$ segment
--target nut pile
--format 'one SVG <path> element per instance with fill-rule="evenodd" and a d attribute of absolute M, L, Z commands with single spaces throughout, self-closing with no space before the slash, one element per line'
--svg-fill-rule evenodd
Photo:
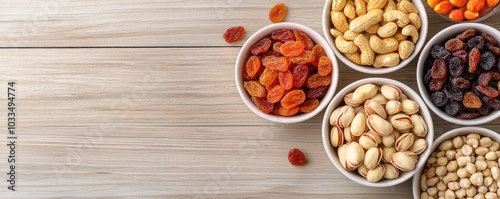
<path fill-rule="evenodd" d="M 459 136 L 441 143 L 436 151 L 432 153 L 427 162 L 424 170 L 420 178 L 421 199 L 434 198 L 482 198 L 491 199 L 500 197 L 500 180 L 500 170 L 499 166 L 500 162 L 500 144 L 487 137 L 483 137 L 477 134 L 469 134 L 465 136 Z"/>
<path fill-rule="evenodd" d="M 330 141 L 332 146 L 337 148 L 338 159 L 345 170 L 356 171 L 370 182 L 376 182 L 382 179 L 394 179 L 399 177 L 399 172 L 414 170 L 420 154 L 426 149 L 428 144 L 425 138 L 428 131 L 426 123 L 419 114 L 420 108 L 416 102 L 408 98 L 397 86 L 389 85 L 378 86 L 373 84 L 365 84 L 357 88 L 354 92 L 347 94 L 344 98 L 345 105 L 335 108 L 330 117 L 330 123 L 332 127 L 330 135 Z"/>
<path fill-rule="evenodd" d="M 486 33 L 481 33 L 474 29 L 469 29 L 451 38 L 443 44 L 434 45 L 424 65 L 424 71 L 426 74 L 424 78 L 424 82 L 430 95 L 430 99 L 434 105 L 443 110 L 449 115 L 462 119 L 472 119 L 477 118 L 483 115 L 488 115 L 491 111 L 500 109 L 499 85 L 500 75 L 500 49 L 496 40 Z"/>
<path fill-rule="evenodd" d="M 330 29 L 330 33 L 335 39 L 335 47 L 350 60 L 356 64 L 360 65 L 371 66 L 378 68 L 385 67 L 392 67 L 398 65 L 400 61 L 408 58 L 413 52 L 419 37 L 419 30 L 422 26 L 418 9 L 409 0 L 403 0 L 396 2 L 392 0 L 332 0 L 331 20 L 333 24 L 334 28 Z"/>

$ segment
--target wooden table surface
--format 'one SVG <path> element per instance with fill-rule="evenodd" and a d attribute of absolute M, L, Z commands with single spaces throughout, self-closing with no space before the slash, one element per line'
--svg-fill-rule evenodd
<path fill-rule="evenodd" d="M 65 198 L 69 197 L 190 198 L 411 198 L 411 181 L 389 188 L 371 188 L 362 186 L 347 179 L 331 163 L 323 148 L 321 134 L 322 113 L 307 121 L 296 124 L 280 124 L 267 121 L 252 113 L 239 97 L 234 81 L 234 62 L 244 41 L 260 28 L 270 24 L 267 17 L 268 11 L 277 1 L 209 0 L 141 0 L 78 1 L 74 0 L 3 0 L 0 4 L 0 80 L 0 105 L 7 111 L 7 83 L 15 80 L 16 106 L 16 183 L 15 192 L 8 190 L 9 153 L 6 111 L 0 116 L 2 132 L 0 152 L 1 198 Z M 322 34 L 321 20 L 324 1 L 303 0 L 299 1 L 285 1 L 289 12 L 285 21 L 304 24 Z M 395 79 L 406 83 L 418 92 L 415 77 L 416 58 L 410 65 L 394 73 L 378 76 Z M 375 76 L 358 73 L 340 62 L 339 89 L 358 79 Z M 245 26 L 246 34 L 242 41 L 228 45 L 221 36 L 227 28 L 236 25 Z M 302 167 L 291 166 L 287 159 L 287 152 L 297 146 L 308 156 L 309 163 Z M 428 39 L 451 23 L 430 12 Z M 444 132 L 461 126 L 446 122 L 433 114 L 436 137 Z M 482 23 L 500 28 L 499 13 Z M 500 120 L 481 125 L 500 132 Z"/>

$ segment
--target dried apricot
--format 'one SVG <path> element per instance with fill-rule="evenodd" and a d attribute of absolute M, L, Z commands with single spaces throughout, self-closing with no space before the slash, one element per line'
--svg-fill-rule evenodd
<path fill-rule="evenodd" d="M 306 97 L 305 93 L 303 90 L 299 89 L 295 90 L 293 90 L 284 95 L 282 99 L 281 100 L 281 106 L 285 108 L 290 109 L 300 105 L 301 104 L 305 101 Z"/>
<path fill-rule="evenodd" d="M 474 12 L 469 10 L 465 10 L 467 11 L 464 11 L 464 18 L 468 20 L 473 20 L 478 18 L 479 17 L 479 13 L 478 12 Z"/>
<path fill-rule="evenodd" d="M 300 112 L 308 113 L 314 111 L 319 105 L 319 100 L 315 99 L 311 99 L 313 100 L 309 100 L 303 103 L 300 107 Z"/>
<path fill-rule="evenodd" d="M 451 12 L 452 9 L 453 11 L 454 6 L 448 1 L 442 1 L 440 2 L 434 7 L 434 11 L 437 13 L 442 14 L 447 14 Z"/>
<path fill-rule="evenodd" d="M 434 9 L 436 5 L 440 2 L 442 1 L 440 0 L 427 0 L 427 4 L 428 4 L 430 8 Z"/>
<path fill-rule="evenodd" d="M 486 4 L 486 0 L 468 0 L 467 5 L 467 10 L 474 12 L 479 12 L 479 10 L 481 10 Z"/>
<path fill-rule="evenodd" d="M 289 69 L 289 64 L 286 58 L 281 56 L 267 56 L 262 59 L 262 65 L 272 70 L 280 71 L 283 72 Z"/>
<path fill-rule="evenodd" d="M 462 7 L 466 5 L 468 1 L 466 0 L 450 0 L 450 2 L 453 6 L 458 7 Z"/>
<path fill-rule="evenodd" d="M 463 103 L 466 109 L 467 108 L 477 108 L 475 109 L 481 108 L 482 104 L 481 100 L 472 92 L 466 92 L 464 96 Z"/>
<path fill-rule="evenodd" d="M 463 21 L 464 19 L 464 11 L 463 11 L 459 9 L 456 9 L 452 10 L 449 14 L 449 19 L 453 20 L 454 21 Z"/>
<path fill-rule="evenodd" d="M 317 73 L 310 76 L 305 83 L 305 85 L 309 88 L 317 88 L 323 86 L 327 86 L 331 84 L 331 77 L 329 76 L 321 76 L 321 75 Z"/>
<path fill-rule="evenodd" d="M 252 97 L 251 99 L 252 101 L 258 109 L 265 113 L 270 113 L 272 112 L 274 108 L 274 104 L 269 102 L 265 99 L 264 98 Z"/>
<path fill-rule="evenodd" d="M 486 0 L 486 3 L 487 7 L 493 8 L 494 7 L 497 5 L 498 5 L 499 1 L 500 0 Z"/>
<path fill-rule="evenodd" d="M 293 86 L 293 76 L 291 71 L 289 70 L 282 72 L 278 72 L 278 76 L 279 84 L 286 90 L 288 90 L 292 88 Z"/>
<path fill-rule="evenodd" d="M 280 3 L 275 5 L 274 5 L 269 12 L 269 14 L 268 16 L 270 21 L 274 23 L 277 23 L 282 21 L 285 17 L 287 13 L 287 9 L 285 5 L 286 4 Z"/>
<path fill-rule="evenodd" d="M 307 34 L 300 30 L 296 29 L 294 30 L 293 31 L 294 35 L 297 41 L 301 41 L 305 46 L 306 51 L 307 50 L 311 50 L 314 46 L 314 44 L 310 37 Z"/>
<path fill-rule="evenodd" d="M 322 75 L 320 76 L 325 76 L 329 75 L 332 70 L 332 64 L 329 58 L 325 56 L 322 56 L 319 61 L 318 66 L 318 74 Z"/>
<path fill-rule="evenodd" d="M 271 47 L 272 41 L 268 38 L 264 38 L 255 44 L 250 47 L 250 50 L 252 54 L 257 55 L 265 53 L 267 53 L 270 47 Z"/>
<path fill-rule="evenodd" d="M 231 27 L 226 30 L 223 35 L 223 37 L 227 43 L 231 43 L 239 41 L 243 37 L 244 33 L 244 27 L 240 26 L 234 26 L 236 27 Z"/>
<path fill-rule="evenodd" d="M 293 57 L 298 56 L 303 53 L 305 46 L 301 41 L 288 41 L 281 45 L 279 51 L 282 55 L 283 55 L 287 57 Z"/>

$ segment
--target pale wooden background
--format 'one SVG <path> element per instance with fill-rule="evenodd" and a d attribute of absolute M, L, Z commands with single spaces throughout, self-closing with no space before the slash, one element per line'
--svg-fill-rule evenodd
<path fill-rule="evenodd" d="M 0 80 L 0 96 L 5 96 L 8 80 L 17 81 L 18 108 L 17 189 L 15 193 L 7 190 L 6 175 L 1 175 L 0 192 L 2 198 L 128 197 L 133 198 L 332 198 L 411 198 L 411 181 L 389 188 L 367 188 L 350 181 L 336 170 L 324 151 L 321 138 L 321 125 L 322 113 L 306 122 L 286 125 L 267 121 L 252 113 L 243 103 L 234 84 L 234 65 L 238 51 L 246 38 L 263 26 L 270 24 L 267 18 L 268 11 L 277 1 L 212 0 L 208 1 L 158 0 L 90 0 L 86 1 L 66 0 L 2 0 L 0 4 Z M 299 1 L 285 1 L 289 11 L 286 21 L 304 24 L 322 33 L 321 20 L 324 1 L 303 0 Z M 416 60 L 402 70 L 383 76 L 405 82 L 416 90 L 415 73 Z M 234 44 L 228 44 L 221 38 L 225 28 L 241 24 L 247 31 L 243 40 Z M 292 167 L 287 160 L 287 153 L 293 146 L 302 149 L 310 161 L 305 167 Z M 359 73 L 341 64 L 339 88 L 359 79 L 372 76 Z M 431 12 L 428 38 L 451 24 Z M 7 133 L 2 130 L 0 153 L 0 173 L 7 173 Z M 434 116 L 436 136 L 459 126 L 448 123 Z M 497 14 L 483 23 L 500 28 Z M 500 120 L 482 126 L 500 131 Z M 0 117 L 0 128 L 6 128 L 6 113 Z M 0 103 L 6 110 L 6 98 L 2 97 Z"/>

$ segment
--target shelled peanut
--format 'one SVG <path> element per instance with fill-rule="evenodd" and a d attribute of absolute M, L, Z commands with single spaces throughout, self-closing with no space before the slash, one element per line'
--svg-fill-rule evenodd
<path fill-rule="evenodd" d="M 421 199 L 434 198 L 484 198 L 491 199 L 500 197 L 500 170 L 499 166 L 500 162 L 500 144 L 488 137 L 473 133 L 467 135 L 457 136 L 452 139 L 443 141 L 427 160 L 425 169 L 420 177 Z"/>
<path fill-rule="evenodd" d="M 377 68 L 386 67 L 393 67 L 399 64 L 401 60 L 406 60 L 413 52 L 419 37 L 419 30 L 422 25 L 418 10 L 413 3 L 407 0 L 399 0 L 396 2 L 393 0 L 332 0 L 331 20 L 334 27 L 329 30 L 331 34 L 335 39 L 335 44 L 336 48 L 355 64 L 367 66 L 373 66 Z"/>
<path fill-rule="evenodd" d="M 399 172 L 414 170 L 420 154 L 426 149 L 428 144 L 425 138 L 428 131 L 427 126 L 423 118 L 419 115 L 420 107 L 414 100 L 408 99 L 398 86 L 390 85 L 379 86 L 372 84 L 366 84 L 359 87 L 344 97 L 344 105 L 336 108 L 330 116 L 331 131 L 330 138 L 331 145 L 336 148 L 339 160 L 343 168 L 349 171 L 356 171 L 370 182 L 376 182 L 382 179 L 395 179 L 399 177 Z"/>
<path fill-rule="evenodd" d="M 427 0 L 427 3 L 436 13 L 444 15 L 448 15 L 449 19 L 456 21 L 473 20 L 478 18 L 484 15 L 489 12 L 499 4 L 499 0 Z"/>

